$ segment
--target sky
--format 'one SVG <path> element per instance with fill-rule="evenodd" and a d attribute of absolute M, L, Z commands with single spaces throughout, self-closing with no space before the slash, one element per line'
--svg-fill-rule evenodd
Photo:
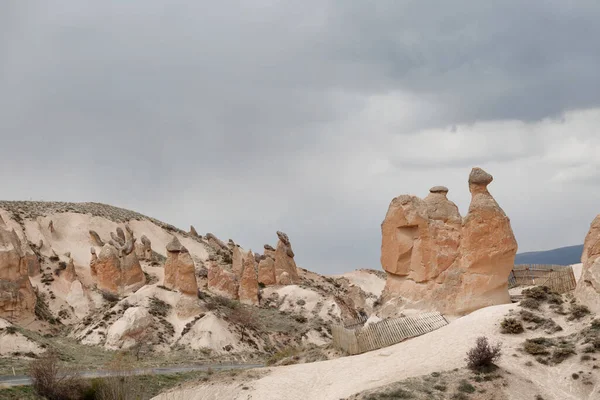
<path fill-rule="evenodd" d="M 426 196 L 430 187 L 443 184 L 451 189 L 448 195 L 465 216 L 470 200 L 467 181 L 472 166 L 483 167 L 496 178 L 488 188 L 510 218 L 521 251 L 541 250 L 582 243 L 591 222 L 600 211 L 600 2 L 593 0 L 496 1 L 304 0 L 143 1 L 3 0 L 0 6 L 0 168 L 2 172 L 1 199 L 13 200 L 95 201 L 132 209 L 188 230 L 191 223 L 201 233 L 211 232 L 224 240 L 231 238 L 244 247 L 260 252 L 264 243 L 276 245 L 278 229 L 289 234 L 299 266 L 330 275 L 359 268 L 380 268 L 381 223 L 391 200 L 402 193 Z"/>

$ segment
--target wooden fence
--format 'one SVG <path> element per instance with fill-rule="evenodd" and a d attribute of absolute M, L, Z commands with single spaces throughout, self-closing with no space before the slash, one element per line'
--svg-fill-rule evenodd
<path fill-rule="evenodd" d="M 400 342 L 406 339 L 424 334 L 440 328 L 448 324 L 447 320 L 438 312 L 430 312 L 411 317 L 404 317 L 384 320 L 370 325 L 366 327 L 360 327 L 353 329 L 349 329 L 341 325 L 336 325 L 332 326 L 333 343 L 335 347 L 342 350 L 351 355 L 363 353 L 392 345 Z"/>
<path fill-rule="evenodd" d="M 361 316 L 357 318 L 358 319 L 344 321 L 344 327 L 347 329 L 354 329 L 360 327 L 364 325 L 368 318 L 367 316 Z"/>
<path fill-rule="evenodd" d="M 530 265 L 515 265 L 508 278 L 509 288 L 517 286 L 523 286 L 542 285 L 547 286 L 560 293 L 563 293 L 574 289 L 576 285 L 574 274 L 571 266 L 551 265 L 540 265 L 534 264 Z"/>
<path fill-rule="evenodd" d="M 546 281 L 540 283 L 540 285 L 546 286 L 558 293 L 565 293 L 574 290 L 576 287 L 576 281 L 572 267 L 568 267 L 568 268 L 552 272 L 547 278 Z"/>

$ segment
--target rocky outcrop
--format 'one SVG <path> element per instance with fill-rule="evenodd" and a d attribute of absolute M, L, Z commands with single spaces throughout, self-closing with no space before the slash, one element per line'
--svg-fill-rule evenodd
<path fill-rule="evenodd" d="M 584 243 L 584 247 L 581 259 L 581 263 L 585 264 L 591 259 L 597 258 L 600 254 L 600 215 L 598 215 L 592 222 L 589 230 L 586 236 Z"/>
<path fill-rule="evenodd" d="M 236 245 L 235 244 L 232 248 L 232 271 L 237 277 L 241 278 L 244 266 L 243 264 L 244 260 L 244 256 L 240 247 Z"/>
<path fill-rule="evenodd" d="M 252 305 L 259 305 L 258 292 L 258 284 L 256 264 L 254 253 L 250 250 L 243 258 L 243 269 L 239 286 L 239 299 L 241 303 Z"/>
<path fill-rule="evenodd" d="M 110 349 L 126 349 L 135 345 L 140 338 L 144 336 L 152 323 L 152 317 L 146 309 L 142 307 L 131 307 L 126 310 L 121 318 L 118 319 L 108 330 L 107 334 L 106 347 Z"/>
<path fill-rule="evenodd" d="M 195 264 L 188 250 L 182 245 L 175 235 L 169 244 L 166 245 L 167 253 L 167 259 L 164 268 L 164 286 L 170 289 L 178 290 L 185 294 L 196 296 L 198 292 L 198 287 L 195 272 Z"/>
<path fill-rule="evenodd" d="M 215 251 L 224 250 L 229 250 L 228 246 L 222 241 L 215 236 L 215 235 L 211 233 L 207 233 L 206 235 L 206 239 L 208 243 Z"/>
<path fill-rule="evenodd" d="M 213 260 L 210 260 L 208 268 L 208 281 L 207 285 L 209 290 L 212 292 L 228 298 L 238 300 L 238 295 L 239 283 L 236 275 L 220 266 Z"/>
<path fill-rule="evenodd" d="M 190 225 L 190 230 L 189 234 L 193 237 L 197 238 L 201 238 L 201 237 L 196 230 L 193 225 Z"/>
<path fill-rule="evenodd" d="M 22 243 L 15 231 L 9 229 L 2 218 L 0 216 L 0 317 L 12 319 L 25 317 L 33 314 L 36 302 L 36 297 L 29 279 L 30 271 L 29 259 L 26 254 L 25 247 L 30 247 Z M 36 267 L 39 271 L 39 262 Z"/>
<path fill-rule="evenodd" d="M 575 295 L 579 301 L 587 306 L 595 313 L 600 313 L 600 214 L 593 221 L 587 234 L 584 243 L 584 247 L 581 260 L 583 264 L 581 276 L 577 284 Z"/>
<path fill-rule="evenodd" d="M 103 247 L 105 243 L 104 242 L 100 237 L 97 232 L 93 230 L 89 230 L 90 239 L 92 243 L 92 245 L 100 247 Z"/>
<path fill-rule="evenodd" d="M 296 265 L 294 259 L 294 254 L 292 250 L 290 241 L 288 237 L 285 233 L 278 231 L 277 234 L 279 239 L 274 257 L 274 265 L 275 277 L 277 284 L 285 285 L 299 283 L 300 279 L 298 274 Z M 286 276 L 282 275 L 286 273 Z"/>
<path fill-rule="evenodd" d="M 275 265 L 273 257 L 264 256 L 258 264 L 258 282 L 265 286 L 271 286 L 276 284 L 275 273 Z"/>
<path fill-rule="evenodd" d="M 136 240 L 129 229 L 126 237 L 122 229 L 118 229 L 117 234 L 111 233 L 111 240 L 103 246 L 97 258 L 94 258 L 95 252 L 92 252 L 92 259 L 90 265 L 91 273 L 99 290 L 118 296 L 135 291 L 146 284 L 146 279 L 134 249 Z"/>
<path fill-rule="evenodd" d="M 144 234 L 140 239 L 140 243 L 135 243 L 135 249 L 138 259 L 146 261 L 153 261 L 153 253 L 151 245 L 151 241 Z"/>
<path fill-rule="evenodd" d="M 77 277 L 74 264 L 74 261 L 72 257 L 70 257 L 66 267 L 61 273 L 60 276 L 69 282 L 73 282 L 73 281 L 77 280 Z"/>
<path fill-rule="evenodd" d="M 447 198 L 448 189 L 442 186 L 433 187 L 425 200 L 414 196 L 403 195 L 392 200 L 382 226 L 381 264 L 388 276 L 384 293 L 385 299 L 401 297 L 406 305 L 419 308 L 436 309 L 449 314 L 464 314 L 485 306 L 510 302 L 506 280 L 513 267 L 517 246 L 508 218 L 486 188 L 493 178 L 483 170 L 474 167 L 469 178 L 469 187 L 472 197 L 468 215 L 462 219 L 456 205 Z"/>

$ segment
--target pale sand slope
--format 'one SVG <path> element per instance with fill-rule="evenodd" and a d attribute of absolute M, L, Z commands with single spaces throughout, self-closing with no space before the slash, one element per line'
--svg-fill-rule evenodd
<path fill-rule="evenodd" d="M 14 357 L 13 353 L 18 352 L 23 354 L 28 353 L 40 354 L 45 351 L 37 344 L 18 332 L 11 334 L 6 331 L 7 328 L 13 326 L 11 323 L 3 319 L 0 319 L 0 357 Z"/>
<path fill-rule="evenodd" d="M 336 276 L 338 277 L 343 277 L 348 279 L 352 283 L 356 285 L 361 288 L 364 292 L 372 294 L 379 298 L 385 286 L 386 281 L 374 274 L 363 270 L 356 270 Z"/>
<path fill-rule="evenodd" d="M 571 265 L 571 266 L 573 270 L 576 281 L 579 281 L 580 277 L 581 277 L 583 264 L 581 263 L 577 264 L 575 264 Z"/>
<path fill-rule="evenodd" d="M 549 367 L 536 363 L 531 356 L 523 355 L 519 349 L 525 338 L 540 336 L 535 331 L 520 335 L 502 335 L 499 331 L 499 323 L 509 310 L 514 309 L 517 305 L 509 304 L 485 308 L 461 318 L 438 330 L 387 348 L 360 355 L 321 362 L 280 367 L 270 369 L 270 374 L 261 379 L 236 386 L 223 387 L 217 384 L 178 389 L 155 398 L 163 400 L 195 400 L 220 399 L 227 400 L 266 399 L 283 400 L 330 399 L 337 400 L 365 390 L 379 387 L 408 378 L 465 366 L 465 354 L 474 344 L 477 337 L 486 336 L 493 342 L 502 341 L 504 355 L 499 364 L 504 369 L 517 376 L 531 380 L 530 386 L 537 387 L 537 391 L 545 400 L 592 399 L 600 393 L 600 385 L 596 385 L 589 397 L 582 395 L 581 388 L 569 376 L 580 369 L 579 357 L 573 356 L 557 366 Z M 518 388 L 507 388 L 512 399 L 532 399 Z M 529 367 L 524 365 L 527 360 L 533 360 L 534 366 Z M 249 390 L 241 389 L 245 385 Z"/>

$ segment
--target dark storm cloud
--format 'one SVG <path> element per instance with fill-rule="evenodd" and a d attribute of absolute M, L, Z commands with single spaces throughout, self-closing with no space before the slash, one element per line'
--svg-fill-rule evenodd
<path fill-rule="evenodd" d="M 275 229 L 288 230 L 303 266 L 332 272 L 360 266 L 378 267 L 379 226 L 390 198 L 402 189 L 423 191 L 431 173 L 452 180 L 475 163 L 527 163 L 544 155 L 544 135 L 537 132 L 512 150 L 513 142 L 494 142 L 494 128 L 478 135 L 496 145 L 476 146 L 468 136 L 461 150 L 446 150 L 431 158 L 420 156 L 438 136 L 422 141 L 419 131 L 461 125 L 448 134 L 460 134 L 464 124 L 502 120 L 519 120 L 532 123 L 545 118 L 560 118 L 564 111 L 597 107 L 600 100 L 598 46 L 600 5 L 591 1 L 498 2 L 358 1 L 216 1 L 53 2 L 8 0 L 0 6 L 0 124 L 3 151 L 0 166 L 6 174 L 3 197 L 102 201 L 133 208 L 184 227 L 191 223 L 257 249 L 265 242 L 273 242 Z M 398 113 L 417 101 L 420 105 L 383 128 L 377 125 L 387 107 L 398 107 Z M 377 179 L 365 172 L 382 157 L 390 162 L 392 171 Z M 522 230 L 521 243 L 533 243 L 532 232 Z M 459 201 L 468 202 L 468 194 L 462 194 Z M 399 142 L 388 137 L 403 134 Z M 389 95 L 389 104 L 379 102 Z"/>

